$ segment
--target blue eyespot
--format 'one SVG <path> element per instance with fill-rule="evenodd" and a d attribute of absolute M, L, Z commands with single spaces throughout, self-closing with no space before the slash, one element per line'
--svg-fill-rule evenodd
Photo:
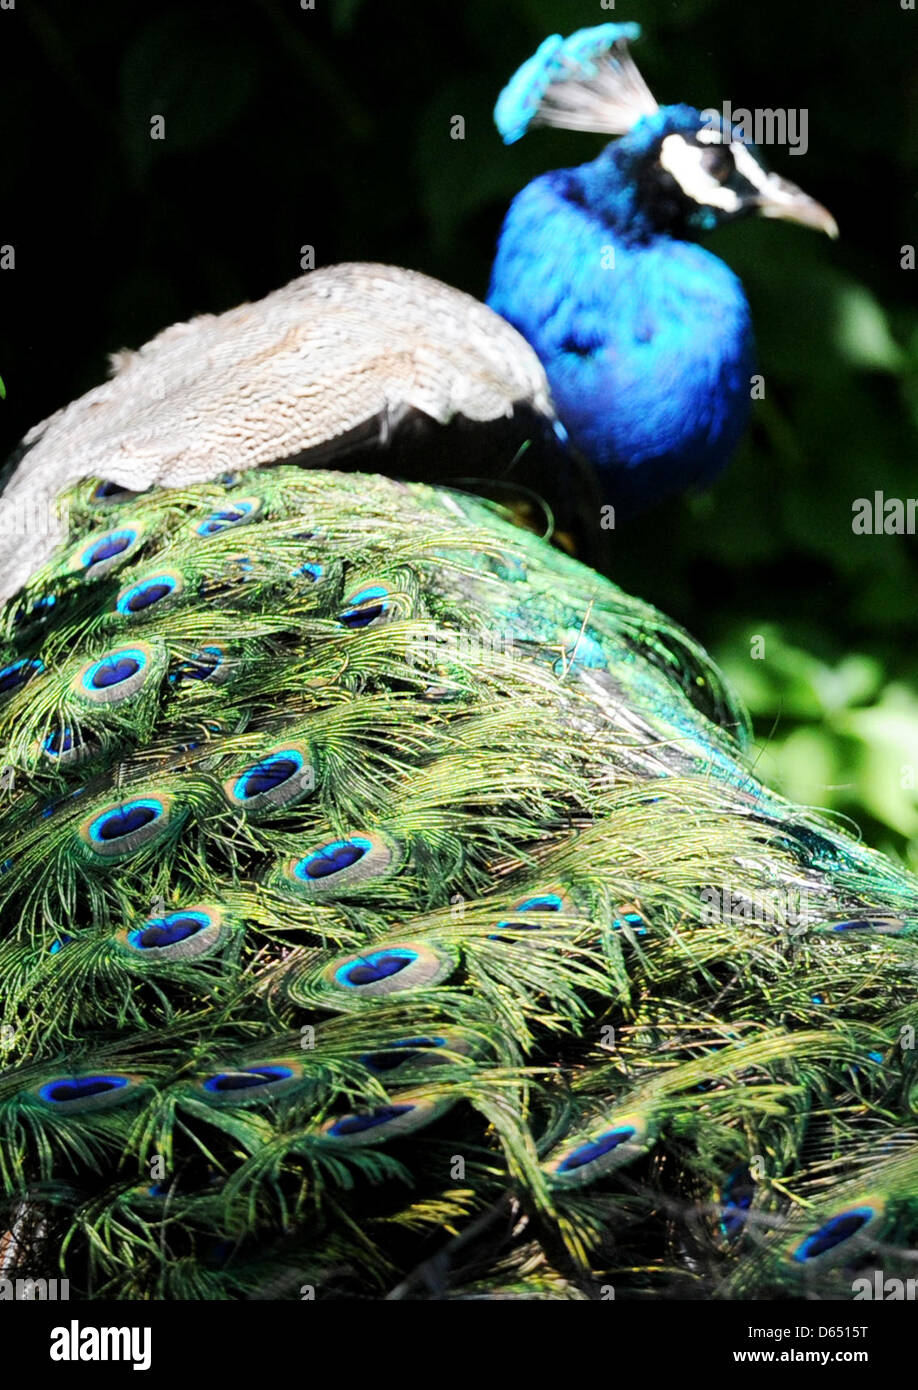
<path fill-rule="evenodd" d="M 90 569 L 98 565 L 115 559 L 122 555 L 137 541 L 138 533 L 132 527 L 114 531 L 92 543 L 82 554 L 81 561 L 84 568 Z"/>
<path fill-rule="evenodd" d="M 125 648 L 117 651 L 91 664 L 82 674 L 82 685 L 85 691 L 92 693 L 109 690 L 131 680 L 145 669 L 147 664 L 147 655 L 140 649 Z"/>
<path fill-rule="evenodd" d="M 132 616 L 147 610 L 177 591 L 180 581 L 176 575 L 166 573 L 144 579 L 122 592 L 116 603 L 117 611 L 124 616 Z"/>
<path fill-rule="evenodd" d="M 96 503 L 111 502 L 134 496 L 133 492 L 110 480 L 106 480 L 98 484 L 91 495 L 91 501 Z"/>
<path fill-rule="evenodd" d="M 107 658 L 103 662 L 97 663 L 90 674 L 83 679 L 87 689 L 101 690 L 119 684 L 135 675 L 142 667 L 142 661 L 133 655 L 121 655 L 116 658 Z"/>
<path fill-rule="evenodd" d="M 130 1084 L 130 1077 L 115 1075 L 99 1075 L 74 1078 L 63 1078 L 50 1081 L 40 1087 L 38 1093 L 43 1101 L 56 1104 L 65 1104 L 97 1097 L 122 1089 Z"/>
<path fill-rule="evenodd" d="M 343 1137 L 360 1133 L 376 1128 L 410 1112 L 414 1107 L 410 1105 L 390 1105 L 381 1107 L 362 1115 L 349 1115 L 336 1122 L 325 1133 L 334 1137 Z"/>
<path fill-rule="evenodd" d="M 98 747 L 91 739 L 87 739 L 69 727 L 64 727 L 55 730 L 43 738 L 40 745 L 43 753 L 49 759 L 63 765 L 75 764 L 91 756 L 97 751 Z M 79 794 L 79 790 L 73 794 Z"/>
<path fill-rule="evenodd" d="M 726 1180 L 721 1193 L 722 1209 L 720 1226 L 724 1235 L 731 1239 L 737 1237 L 743 1229 L 747 1218 L 746 1214 L 752 1205 L 756 1184 L 746 1166 L 733 1171 Z"/>
<path fill-rule="evenodd" d="M 414 1060 L 430 1051 L 445 1047 L 447 1039 L 440 1037 L 419 1037 L 399 1040 L 388 1045 L 388 1047 L 377 1052 L 363 1054 L 359 1059 L 362 1064 L 375 1074 L 385 1074 L 396 1070 L 408 1062 Z"/>
<path fill-rule="evenodd" d="M 58 756 L 72 751 L 75 745 L 73 732 L 68 728 L 56 731 L 45 738 L 42 743 L 43 751 L 52 756 Z"/>
<path fill-rule="evenodd" d="M 374 584 L 357 591 L 348 597 L 348 605 L 340 615 L 339 621 L 345 626 L 354 630 L 362 628 L 386 614 L 389 610 L 388 596 L 389 590 L 383 584 Z"/>
<path fill-rule="evenodd" d="M 628 911 L 614 918 L 612 924 L 613 929 L 617 931 L 626 926 L 632 929 L 636 935 L 647 935 L 647 929 L 644 923 L 644 917 L 637 911 Z"/>
<path fill-rule="evenodd" d="M 195 904 L 140 921 L 136 926 L 123 928 L 114 934 L 116 941 L 132 953 L 157 963 L 199 960 L 222 951 L 242 926 L 218 904 Z"/>
<path fill-rule="evenodd" d="M 178 684 L 188 681 L 207 681 L 212 679 L 224 662 L 224 655 L 219 647 L 209 646 L 196 651 L 186 660 L 179 664 L 169 678 L 171 683 Z"/>
<path fill-rule="evenodd" d="M 38 658 L 33 659 L 22 659 L 0 669 L 0 696 L 11 693 L 25 685 L 35 675 L 45 670 L 44 665 Z"/>
<path fill-rule="evenodd" d="M 211 926 L 211 917 L 205 912 L 190 910 L 173 912 L 163 917 L 149 919 L 139 928 L 130 931 L 127 935 L 127 942 L 136 949 L 144 950 L 165 948 L 186 940 Z"/>
<path fill-rule="evenodd" d="M 164 654 L 157 649 L 139 641 L 134 645 L 121 647 L 111 650 L 103 657 L 86 665 L 73 679 L 72 689 L 80 699 L 99 705 L 117 705 L 136 696 L 153 677 L 159 678 L 164 662 Z"/>
<path fill-rule="evenodd" d="M 305 759 L 297 750 L 286 750 L 268 756 L 244 772 L 236 781 L 233 787 L 233 795 L 236 800 L 243 802 L 273 791 L 293 777 L 303 768 Z"/>
<path fill-rule="evenodd" d="M 229 1092 L 254 1089 L 272 1083 L 292 1078 L 295 1074 L 292 1068 L 280 1065 L 266 1065 L 241 1068 L 237 1071 L 216 1074 L 204 1080 L 202 1084 L 204 1091 L 215 1094 L 225 1094 Z"/>
<path fill-rule="evenodd" d="M 353 1007 L 351 1001 L 373 996 L 385 996 L 406 991 L 431 988 L 454 973 L 458 964 L 458 955 L 441 943 L 412 940 L 377 946 L 374 950 L 354 952 L 331 961 L 321 971 L 322 988 L 329 991 L 334 999 L 334 1007 Z M 297 999 L 296 989 L 291 985 L 291 998 Z"/>
<path fill-rule="evenodd" d="M 52 594 L 41 597 L 32 604 L 31 608 L 19 607 L 14 616 L 14 625 L 20 626 L 26 623 L 34 622 L 47 615 L 57 602 L 56 596 Z"/>
<path fill-rule="evenodd" d="M 305 881 L 313 881 L 329 877 L 350 867 L 364 857 L 372 847 L 370 840 L 359 836 L 352 837 L 332 842 L 295 863 L 293 870 L 296 877 Z"/>
<path fill-rule="evenodd" d="M 908 918 L 893 916 L 878 916 L 872 918 L 854 919 L 834 923 L 827 929 L 835 933 L 862 933 L 871 932 L 883 935 L 901 935 L 910 931 L 910 922 Z"/>
<path fill-rule="evenodd" d="M 528 899 L 521 903 L 516 910 L 521 912 L 532 911 L 543 911 L 560 912 L 563 906 L 561 897 L 556 894 L 548 894 Z"/>
<path fill-rule="evenodd" d="M 833 1249 L 858 1233 L 875 1215 L 874 1209 L 868 1205 L 838 1214 L 809 1236 L 793 1251 L 792 1258 L 799 1263 L 805 1263 Z"/>
<path fill-rule="evenodd" d="M 416 952 L 407 948 L 398 948 L 365 953 L 355 960 L 350 960 L 339 968 L 335 973 L 335 981 L 345 987 L 352 988 L 373 984 L 396 975 L 412 964 L 418 957 Z"/>
<path fill-rule="evenodd" d="M 257 507 L 256 502 L 249 500 L 241 500 L 210 514 L 195 527 L 196 534 L 204 538 L 212 536 L 250 520 Z"/>
<path fill-rule="evenodd" d="M 324 568 L 321 564 L 313 562 L 306 562 L 295 568 L 292 572 L 291 577 L 297 577 L 302 576 L 316 582 L 321 579 L 324 573 Z"/>
<path fill-rule="evenodd" d="M 399 872 L 407 855 L 407 844 L 383 831 L 364 831 L 309 848 L 302 856 L 284 860 L 278 870 L 278 880 L 287 888 L 291 888 L 298 894 L 313 897 L 339 897 L 375 884 L 381 884 Z"/>
<path fill-rule="evenodd" d="M 609 1131 L 605 1134 L 578 1147 L 569 1154 L 558 1164 L 557 1173 L 564 1173 L 576 1170 L 594 1162 L 633 1138 L 636 1132 L 634 1126 L 623 1126 Z"/>
<path fill-rule="evenodd" d="M 565 903 L 559 894 L 547 893 L 526 899 L 513 909 L 514 913 L 539 912 L 563 912 Z M 541 924 L 515 920 L 511 918 L 502 920 L 497 923 L 497 934 L 510 929 L 514 931 L 529 930 L 536 931 L 540 929 Z M 487 939 L 492 940 L 502 940 L 501 936 L 493 934 Z"/>
<path fill-rule="evenodd" d="M 163 813 L 163 803 L 155 798 L 144 798 L 126 803 L 122 806 L 105 812 L 91 823 L 89 829 L 90 838 L 97 843 L 108 844 L 129 837 L 157 820 Z"/>
<path fill-rule="evenodd" d="M 70 934 L 62 933 L 51 945 L 48 949 L 49 955 L 55 955 L 59 953 L 74 939 Z"/>

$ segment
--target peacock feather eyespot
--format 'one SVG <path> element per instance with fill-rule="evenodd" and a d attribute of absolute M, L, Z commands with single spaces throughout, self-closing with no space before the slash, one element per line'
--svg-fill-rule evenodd
<path fill-rule="evenodd" d="M 208 538 L 258 519 L 263 511 L 264 503 L 262 498 L 252 496 L 233 500 L 220 508 L 209 513 L 205 518 L 194 525 L 193 532 L 197 537 Z"/>
<path fill-rule="evenodd" d="M 238 924 L 232 922 L 221 907 L 211 904 L 196 904 L 189 907 L 145 919 L 140 925 L 123 929 L 116 933 L 116 940 L 133 955 L 152 961 L 185 961 L 214 955 L 224 949 L 238 929 Z"/>
<path fill-rule="evenodd" d="M 197 682 L 205 682 L 213 686 L 221 685 L 231 678 L 237 668 L 237 663 L 231 660 L 226 648 L 213 644 L 196 649 L 186 658 L 179 662 L 169 676 L 169 682 L 176 688 L 192 689 Z"/>
<path fill-rule="evenodd" d="M 351 630 L 358 630 L 390 620 L 396 615 L 396 592 L 389 583 L 383 580 L 370 580 L 353 589 L 344 597 L 343 604 L 338 620 L 345 627 Z"/>
<path fill-rule="evenodd" d="M 0 699 L 11 694 L 25 686 L 32 678 L 45 670 L 44 664 L 39 658 L 24 658 L 0 668 Z"/>
<path fill-rule="evenodd" d="M 850 1258 L 869 1244 L 868 1236 L 877 1237 L 886 1217 L 885 1201 L 868 1198 L 834 1214 L 802 1239 L 795 1237 L 788 1252 L 788 1257 L 795 1265 L 807 1267 L 831 1265 Z"/>
<path fill-rule="evenodd" d="M 404 845 L 390 835 L 378 831 L 350 835 L 312 848 L 304 855 L 286 860 L 280 871 L 281 880 L 303 897 L 334 897 L 373 882 L 382 882 L 394 876 L 404 864 L 406 853 Z"/>
<path fill-rule="evenodd" d="M 76 730 L 66 726 L 49 733 L 42 739 L 39 746 L 44 757 L 57 766 L 71 766 L 89 759 L 99 751 L 99 745 Z"/>
<path fill-rule="evenodd" d="M 278 1059 L 259 1060 L 233 1069 L 222 1070 L 204 1077 L 193 1086 L 193 1095 L 211 1105 L 247 1106 L 266 1102 L 310 1084 L 299 1059 L 285 1057 Z"/>
<path fill-rule="evenodd" d="M 755 1194 L 756 1184 L 748 1167 L 744 1165 L 730 1173 L 725 1181 L 720 1194 L 721 1213 L 720 1228 L 723 1235 L 729 1240 L 735 1240 L 743 1231 Z"/>
<path fill-rule="evenodd" d="M 84 543 L 72 555 L 67 567 L 70 572 L 82 572 L 85 578 L 92 580 L 98 579 L 124 564 L 136 554 L 144 542 L 145 536 L 141 529 L 135 526 L 125 526 L 94 537 L 88 544 Z"/>
<path fill-rule="evenodd" d="M 67 933 L 61 933 L 51 944 L 48 948 L 48 955 L 55 956 L 64 950 L 66 946 L 74 940 L 73 936 Z"/>
<path fill-rule="evenodd" d="M 292 744 L 274 749 L 234 774 L 223 783 L 224 795 L 229 805 L 251 816 L 258 816 L 282 810 L 294 804 L 314 790 L 316 775 L 311 752 L 307 744 Z"/>
<path fill-rule="evenodd" d="M 653 1129 L 646 1117 L 636 1112 L 617 1116 L 603 1128 L 564 1146 L 553 1158 L 542 1165 L 554 1186 L 565 1187 L 585 1186 L 608 1173 L 633 1161 L 645 1153 L 652 1146 L 655 1136 Z"/>
<path fill-rule="evenodd" d="M 616 931 L 629 931 L 637 935 L 646 935 L 648 930 L 645 917 L 637 904 L 630 903 L 617 907 L 612 922 L 612 928 Z"/>
<path fill-rule="evenodd" d="M 134 1101 L 147 1090 L 147 1083 L 141 1078 L 127 1073 L 86 1072 L 53 1077 L 31 1090 L 33 1098 L 62 1116 L 91 1113 L 111 1109 Z"/>
<path fill-rule="evenodd" d="M 85 665 L 75 676 L 72 683 L 73 692 L 84 702 L 99 705 L 116 705 L 133 698 L 142 691 L 150 679 L 159 674 L 161 663 L 156 660 L 153 650 L 146 643 L 137 643 L 131 646 L 114 648 L 104 656 Z"/>
<path fill-rule="evenodd" d="M 470 1056 L 473 1047 L 467 1038 L 451 1034 L 432 1036 L 409 1037 L 392 1041 L 379 1049 L 362 1054 L 358 1060 L 376 1076 L 389 1077 L 403 1069 L 415 1070 L 419 1067 L 426 1068 L 444 1064 L 452 1059 L 442 1053 Z"/>
<path fill-rule="evenodd" d="M 325 568 L 321 563 L 315 562 L 303 562 L 291 571 L 291 578 L 301 578 L 312 584 L 320 582 L 324 577 L 326 572 Z"/>
<path fill-rule="evenodd" d="M 328 993 L 341 999 L 342 1005 L 349 999 L 386 996 L 412 990 L 433 988 L 452 975 L 457 967 L 457 960 L 454 954 L 441 946 L 419 941 L 404 941 L 349 954 L 338 958 L 325 967 L 321 977 Z"/>
<path fill-rule="evenodd" d="M 560 889 L 553 887 L 523 899 L 511 909 L 512 916 L 502 919 L 497 923 L 495 932 L 489 936 L 489 940 L 506 940 L 509 944 L 513 942 L 513 937 L 505 937 L 505 933 L 538 931 L 551 924 L 545 922 L 519 919 L 525 914 L 536 913 L 571 915 L 576 911 L 569 897 Z"/>
<path fill-rule="evenodd" d="M 57 597 L 53 594 L 46 594 L 37 598 L 29 606 L 21 605 L 16 609 L 13 619 L 13 625 L 20 629 L 27 629 L 45 622 L 51 615 L 57 603 Z"/>
<path fill-rule="evenodd" d="M 183 576 L 176 570 L 164 570 L 149 575 L 133 582 L 121 590 L 115 602 L 115 609 L 122 617 L 133 618 L 161 612 L 164 606 L 181 597 L 184 587 Z"/>
<path fill-rule="evenodd" d="M 130 797 L 111 803 L 90 813 L 81 823 L 78 830 L 78 842 L 92 860 L 110 861 L 127 857 L 175 833 L 184 822 L 187 812 L 170 793 Z"/>
<path fill-rule="evenodd" d="M 914 932 L 914 926 L 906 918 L 890 915 L 872 915 L 830 923 L 817 929 L 821 932 L 829 932 L 837 934 L 873 934 L 898 936 Z"/>
<path fill-rule="evenodd" d="M 318 1137 L 323 1141 L 340 1145 L 363 1146 L 377 1144 L 415 1132 L 434 1122 L 455 1103 L 451 1100 L 438 1100 L 422 1094 L 406 1093 L 399 1095 L 393 1102 L 370 1109 L 329 1119 L 319 1128 Z"/>
<path fill-rule="evenodd" d="M 90 495 L 90 503 L 97 506 L 109 506 L 133 499 L 138 494 L 111 480 L 103 480 L 95 485 Z"/>

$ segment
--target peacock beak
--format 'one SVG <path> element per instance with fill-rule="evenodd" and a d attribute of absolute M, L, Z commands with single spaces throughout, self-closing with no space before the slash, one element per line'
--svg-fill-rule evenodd
<path fill-rule="evenodd" d="M 831 214 L 824 206 L 801 190 L 797 185 L 775 174 L 769 174 L 753 201 L 759 216 L 790 221 L 825 233 L 835 240 L 839 234 L 837 223 Z"/>

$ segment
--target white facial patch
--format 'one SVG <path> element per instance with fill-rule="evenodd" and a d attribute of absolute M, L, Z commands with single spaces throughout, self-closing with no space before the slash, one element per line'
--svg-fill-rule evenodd
<path fill-rule="evenodd" d="M 738 174 L 760 192 L 772 192 L 773 187 L 781 182 L 777 176 L 765 170 L 752 155 L 743 142 L 731 142 L 730 147 Z"/>
<path fill-rule="evenodd" d="M 732 189 L 722 184 L 703 168 L 704 149 L 686 141 L 680 134 L 670 134 L 663 139 L 660 152 L 660 164 L 676 181 L 686 196 L 700 205 L 715 207 L 728 213 L 737 212 L 741 203 L 740 196 Z M 731 151 L 735 156 L 737 147 L 731 144 Z"/>

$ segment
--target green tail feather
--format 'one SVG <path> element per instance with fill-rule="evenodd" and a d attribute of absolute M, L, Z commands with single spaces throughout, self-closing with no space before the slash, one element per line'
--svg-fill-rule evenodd
<path fill-rule="evenodd" d="M 611 1282 L 619 1295 L 829 1296 L 878 1245 L 892 1267 L 916 1232 L 914 1126 L 918 1089 L 910 1038 L 918 884 L 885 860 L 760 786 L 746 761 L 746 720 L 706 655 L 676 626 L 472 498 L 370 478 L 276 467 L 230 483 L 93 501 L 94 483 L 72 493 L 70 540 L 1 615 L 0 734 L 5 772 L 0 793 L 0 1192 L 11 1267 L 57 1260 L 75 1295 L 143 1297 L 334 1297 L 586 1298 Z"/>

